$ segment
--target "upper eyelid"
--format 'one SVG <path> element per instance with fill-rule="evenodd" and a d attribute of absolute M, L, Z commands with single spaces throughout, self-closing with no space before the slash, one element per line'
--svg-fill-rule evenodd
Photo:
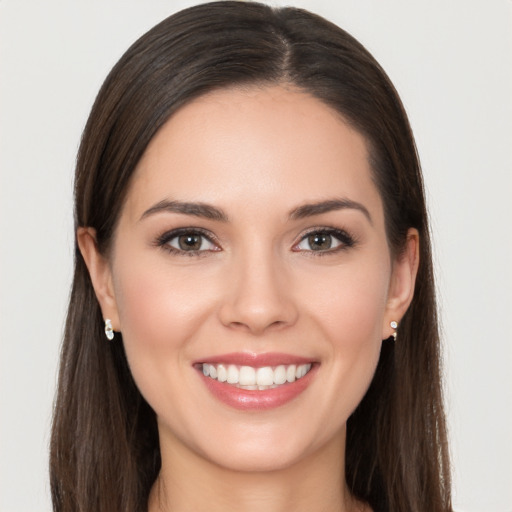
<path fill-rule="evenodd" d="M 197 233 L 205 236 L 209 238 L 216 239 L 217 237 L 210 231 L 200 227 L 191 226 L 193 227 L 183 227 L 175 228 L 164 231 L 160 237 L 171 237 L 178 236 L 182 234 L 191 233 Z"/>
<path fill-rule="evenodd" d="M 345 229 L 326 226 L 318 226 L 316 227 L 310 228 L 301 234 L 296 240 L 293 245 L 294 248 L 298 246 L 304 239 L 312 234 L 317 233 L 325 233 L 335 237 L 341 242 L 343 246 L 347 248 L 352 247 L 358 243 L 358 239 L 350 232 Z M 322 253 L 331 252 L 328 250 L 326 251 L 318 251 L 318 253 Z"/>
<path fill-rule="evenodd" d="M 309 228 L 304 231 L 297 237 L 297 241 L 299 241 L 310 235 L 314 233 L 324 233 L 336 235 L 337 234 L 343 234 L 349 238 L 353 239 L 354 237 L 350 232 L 345 229 L 331 226 L 318 226 Z"/>
<path fill-rule="evenodd" d="M 192 233 L 196 233 L 208 239 L 208 240 L 221 248 L 221 244 L 219 239 L 215 234 L 208 230 L 197 226 L 192 226 L 188 227 L 180 227 L 167 230 L 156 238 L 156 244 L 165 244 L 170 240 L 183 234 Z M 355 243 L 357 240 L 350 232 L 342 228 L 325 225 L 320 225 L 308 228 L 295 237 L 292 247 L 294 247 L 307 237 L 315 233 L 326 233 L 334 236 L 342 234 L 351 240 Z"/>
<path fill-rule="evenodd" d="M 320 232 L 328 232 L 345 231 L 344 229 L 338 228 L 331 226 L 322 225 L 320 226 L 316 226 L 308 228 L 300 235 L 298 236 L 305 236 L 311 233 Z"/>
<path fill-rule="evenodd" d="M 175 238 L 183 234 L 192 233 L 198 234 L 205 237 L 211 242 L 220 247 L 220 243 L 218 239 L 212 232 L 199 227 L 184 227 L 180 228 L 176 228 L 168 230 L 163 233 L 156 238 L 156 244 L 162 244 L 166 243 Z"/>

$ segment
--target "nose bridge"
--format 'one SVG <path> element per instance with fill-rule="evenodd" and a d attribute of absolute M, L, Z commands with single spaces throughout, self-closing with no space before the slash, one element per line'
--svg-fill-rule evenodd
<path fill-rule="evenodd" d="M 289 277 L 283 261 L 270 244 L 255 244 L 251 246 L 240 250 L 233 257 L 226 297 L 221 308 L 221 319 L 224 324 L 248 330 L 258 335 L 271 327 L 280 327 L 294 323 L 297 316 L 297 311 L 288 281 Z"/>

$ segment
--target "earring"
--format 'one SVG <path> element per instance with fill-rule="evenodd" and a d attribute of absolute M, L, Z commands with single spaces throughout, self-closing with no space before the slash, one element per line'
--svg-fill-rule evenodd
<path fill-rule="evenodd" d="M 114 339 L 114 333 L 111 321 L 110 319 L 105 319 L 105 334 L 108 340 L 111 341 Z"/>
<path fill-rule="evenodd" d="M 391 321 L 390 324 L 391 328 L 395 330 L 394 331 L 392 334 L 393 337 L 396 342 L 397 337 L 397 333 L 396 330 L 398 326 L 398 323 L 395 321 Z"/>

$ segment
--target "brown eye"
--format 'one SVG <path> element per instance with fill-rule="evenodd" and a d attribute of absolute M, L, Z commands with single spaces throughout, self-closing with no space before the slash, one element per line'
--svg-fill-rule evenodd
<path fill-rule="evenodd" d="M 325 233 L 315 233 L 307 236 L 308 244 L 311 250 L 316 251 L 327 250 L 331 248 L 333 240 L 332 239 L 332 235 Z"/>
<path fill-rule="evenodd" d="M 176 251 L 184 253 L 186 252 L 191 253 L 207 251 L 214 251 L 218 250 L 217 245 L 212 242 L 207 236 L 199 232 L 191 231 L 186 231 L 186 232 L 166 234 L 161 240 L 159 244 L 163 246 L 166 245 Z"/>
<path fill-rule="evenodd" d="M 178 244 L 180 249 L 185 251 L 196 250 L 200 250 L 203 242 L 203 238 L 201 235 L 193 234 L 189 234 L 185 235 L 178 236 Z"/>
<path fill-rule="evenodd" d="M 307 233 L 294 248 L 295 251 L 300 251 L 322 253 L 335 253 L 337 250 L 346 249 L 353 247 L 355 243 L 353 238 L 344 230 L 333 229 L 329 229 L 321 229 Z"/>

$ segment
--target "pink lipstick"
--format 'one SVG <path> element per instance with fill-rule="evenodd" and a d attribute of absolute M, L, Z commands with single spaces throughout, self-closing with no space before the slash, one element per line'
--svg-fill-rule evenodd
<path fill-rule="evenodd" d="M 251 353 L 230 353 L 206 358 L 194 364 L 208 390 L 218 399 L 229 406 L 243 410 L 265 410 L 281 406 L 296 398 L 308 387 L 315 375 L 319 365 L 311 359 L 288 354 L 274 353 L 257 354 Z"/>

